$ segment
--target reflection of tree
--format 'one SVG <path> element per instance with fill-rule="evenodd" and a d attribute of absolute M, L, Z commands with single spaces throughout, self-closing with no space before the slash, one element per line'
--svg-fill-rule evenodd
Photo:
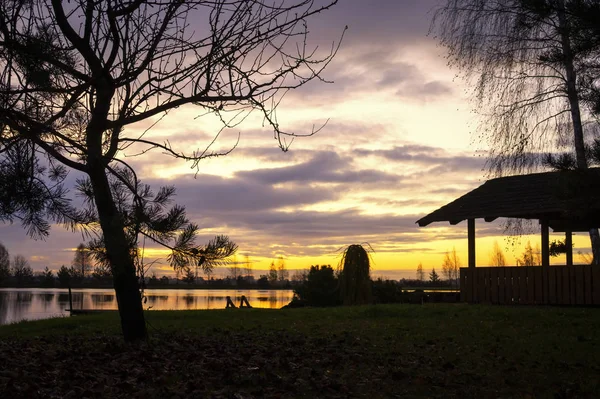
<path fill-rule="evenodd" d="M 168 295 L 147 295 L 146 297 L 149 303 L 154 304 L 158 302 L 167 302 L 169 297 Z"/>
<path fill-rule="evenodd" d="M 95 305 L 102 304 L 110 303 L 114 302 L 115 298 L 115 296 L 110 294 L 91 294 L 90 296 L 93 304 Z"/>
<path fill-rule="evenodd" d="M 51 308 L 55 295 L 52 293 L 40 293 L 42 294 L 38 294 L 38 296 L 41 300 L 42 308 L 45 313 L 47 311 L 50 306 Z"/>
<path fill-rule="evenodd" d="M 69 300 L 68 293 L 59 293 L 58 296 L 58 302 L 61 303 L 68 303 Z"/>
<path fill-rule="evenodd" d="M 56 294 L 50 293 L 43 293 L 45 294 L 40 294 L 44 302 L 49 302 L 53 300 L 55 295 Z"/>
<path fill-rule="evenodd" d="M 17 292 L 16 298 L 18 303 L 20 304 L 23 303 L 31 303 L 33 299 L 33 294 L 29 292 Z"/>
<path fill-rule="evenodd" d="M 7 314 L 7 318 L 11 321 L 19 321 L 24 319 L 24 315 L 30 312 L 30 309 L 32 305 L 32 300 L 33 296 L 32 293 L 26 292 L 17 292 L 16 295 L 11 293 L 8 297 L 8 301 L 10 306 L 11 314 L 10 318 Z"/>
<path fill-rule="evenodd" d="M 187 308 L 189 309 L 194 308 L 195 302 L 197 301 L 197 297 L 196 297 L 192 295 L 188 294 L 184 296 L 183 295 L 183 299 Z"/>
<path fill-rule="evenodd" d="M 274 290 L 270 292 L 269 299 L 269 307 L 272 309 L 277 309 L 278 307 L 278 300 L 277 295 L 278 291 Z"/>
<path fill-rule="evenodd" d="M 0 292 L 0 325 L 6 324 L 8 316 L 8 307 L 11 302 L 9 297 L 10 293 L 4 292 Z"/>

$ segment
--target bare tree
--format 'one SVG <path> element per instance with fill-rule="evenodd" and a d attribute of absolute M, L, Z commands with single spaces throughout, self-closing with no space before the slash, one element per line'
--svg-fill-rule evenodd
<path fill-rule="evenodd" d="M 29 282 L 33 280 L 33 271 L 29 263 L 26 258 L 22 255 L 16 255 L 13 259 L 11 266 L 11 271 L 18 285 L 24 284 Z"/>
<path fill-rule="evenodd" d="M 425 272 L 424 274 L 422 263 L 419 263 L 417 267 L 416 275 L 418 280 L 422 282 L 425 281 Z"/>
<path fill-rule="evenodd" d="M 281 256 L 278 257 L 277 266 L 277 271 L 278 281 L 282 283 L 286 281 L 288 279 L 289 275 L 284 258 Z"/>
<path fill-rule="evenodd" d="M 505 256 L 502 249 L 496 240 L 494 243 L 492 250 L 490 254 L 490 259 L 489 261 L 491 266 L 503 267 L 506 266 L 506 261 Z"/>
<path fill-rule="evenodd" d="M 450 284 L 451 286 L 456 284 L 459 276 L 459 271 L 461 264 L 460 259 L 457 254 L 455 248 L 453 248 L 452 252 L 446 252 L 444 258 L 442 265 L 442 272 L 446 279 Z"/>
<path fill-rule="evenodd" d="M 463 71 L 467 80 L 474 83 L 475 89 L 473 95 L 483 120 L 479 131 L 489 142 L 489 168 L 492 174 L 501 175 L 507 172 L 520 172 L 541 166 L 542 154 L 566 148 L 575 154 L 577 168 L 585 169 L 589 166 L 586 157 L 586 144 L 596 123 L 586 123 L 588 113 L 581 106 L 583 93 L 589 92 L 579 83 L 594 74 L 598 75 L 597 60 L 600 53 L 600 41 L 583 39 L 588 32 L 596 28 L 600 8 L 596 2 L 576 0 L 512 0 L 483 1 L 477 0 L 447 0 L 445 5 L 436 11 L 432 26 L 442 44 L 448 48 L 450 63 Z M 600 239 L 598 228 L 589 231 L 595 263 L 600 263 Z"/>
<path fill-rule="evenodd" d="M 435 269 L 435 267 L 433 267 L 431 272 L 429 274 L 429 281 L 434 284 L 441 282 L 438 274 Z"/>
<path fill-rule="evenodd" d="M 238 260 L 237 261 L 237 256 L 234 255 L 230 264 L 230 276 L 233 280 L 237 281 L 237 279 L 240 274 L 240 270 Z"/>
<path fill-rule="evenodd" d="M 8 251 L 5 246 L 1 243 L 0 244 L 0 282 L 1 282 L 9 278 L 11 274 L 10 265 L 10 256 Z"/>
<path fill-rule="evenodd" d="M 278 271 L 274 261 L 272 261 L 269 267 L 269 271 L 267 275 L 268 280 L 271 286 L 275 285 L 277 283 L 278 277 Z"/>
<path fill-rule="evenodd" d="M 72 263 L 73 267 L 82 278 L 84 278 L 91 273 L 93 266 L 93 259 L 92 255 L 87 247 L 81 242 L 76 249 Z"/>
<path fill-rule="evenodd" d="M 523 253 L 521 257 L 516 259 L 517 266 L 541 266 L 542 263 L 541 258 L 541 252 L 539 246 L 540 245 L 536 245 L 536 250 L 533 249 L 529 240 L 526 245 Z"/>
<path fill-rule="evenodd" d="M 203 112 L 216 114 L 226 127 L 234 126 L 251 111 L 258 110 L 272 128 L 280 146 L 285 150 L 295 134 L 281 129 L 275 111 L 284 93 L 321 77 L 321 73 L 336 54 L 336 44 L 323 53 L 309 46 L 307 19 L 334 6 L 338 0 L 278 2 L 235 0 L 206 0 L 190 1 L 168 0 L 109 0 L 105 1 L 77 0 L 67 3 L 60 0 L 4 0 L 0 5 L 0 153 L 24 142 L 31 153 L 30 162 L 41 156 L 49 166 L 46 177 L 65 178 L 65 166 L 84 175 L 82 186 L 90 199 L 93 215 L 73 213 L 56 205 L 51 199 L 64 197 L 62 190 L 50 195 L 47 203 L 54 206 L 46 216 L 63 221 L 89 222 L 96 215 L 102 232 L 101 241 L 111 267 L 125 341 L 144 340 L 146 332 L 135 262 L 136 251 L 124 227 L 129 217 L 148 226 L 148 237 L 162 243 L 164 239 L 174 239 L 172 230 L 159 228 L 161 223 L 148 223 L 146 211 L 144 218 L 124 214 L 118 206 L 118 195 L 111 183 L 119 180 L 139 210 L 149 209 L 138 204 L 143 194 L 138 188 L 135 173 L 124 161 L 124 156 L 156 150 L 189 162 L 197 172 L 201 159 L 227 154 L 204 148 L 188 153 L 180 151 L 167 142 L 154 141 L 130 127 L 149 118 L 160 119 L 171 110 L 188 104 L 197 106 Z M 193 244 L 193 226 L 184 228 L 177 242 L 180 250 L 172 257 L 173 262 L 202 256 Z M 174 207 L 160 218 L 162 224 L 183 226 L 181 208 Z M 48 230 L 43 219 L 23 218 L 24 223 L 35 232 Z M 145 202 L 149 207 L 165 205 L 155 197 Z M 53 188 L 39 179 L 41 190 Z M 37 207 L 37 217 L 49 209 Z"/>
<path fill-rule="evenodd" d="M 246 254 L 245 256 L 244 273 L 247 278 L 253 277 L 253 269 L 252 262 L 248 254 Z"/>

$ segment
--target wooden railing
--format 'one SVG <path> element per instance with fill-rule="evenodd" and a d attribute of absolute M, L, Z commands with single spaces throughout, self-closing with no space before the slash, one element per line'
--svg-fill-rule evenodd
<path fill-rule="evenodd" d="M 572 305 L 600 305 L 600 266 L 579 265 L 577 266 L 552 266 L 545 268 L 540 266 L 528 267 L 492 267 L 460 268 L 461 301 L 472 303 L 514 304 L 549 304 Z"/>

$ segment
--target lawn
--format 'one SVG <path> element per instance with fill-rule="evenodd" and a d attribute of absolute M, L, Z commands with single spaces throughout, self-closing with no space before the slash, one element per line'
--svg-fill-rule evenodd
<path fill-rule="evenodd" d="M 249 398 L 443 397 L 478 398 L 496 397 L 547 398 L 600 397 L 600 308 L 513 307 L 455 304 L 428 304 L 424 305 L 384 305 L 349 308 L 268 310 L 248 309 L 197 311 L 151 311 L 146 313 L 151 337 L 147 344 L 130 346 L 121 342 L 117 314 L 105 314 L 23 323 L 0 327 L 0 397 L 111 397 L 182 398 L 186 397 Z"/>

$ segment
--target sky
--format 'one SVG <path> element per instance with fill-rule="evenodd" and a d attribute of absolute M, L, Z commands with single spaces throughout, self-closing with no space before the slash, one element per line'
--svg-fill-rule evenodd
<path fill-rule="evenodd" d="M 215 149 L 229 149 L 240 138 L 235 150 L 225 157 L 202 161 L 198 174 L 185 163 L 156 152 L 149 156 L 128 158 L 142 180 L 156 188 L 164 184 L 177 187 L 176 202 L 186 207 L 190 219 L 200 225 L 199 245 L 217 234 L 226 234 L 239 245 L 238 262 L 248 256 L 257 276 L 265 271 L 271 262 L 282 256 L 289 270 L 305 269 L 314 264 L 338 265 L 342 248 L 351 244 L 368 244 L 372 249 L 373 275 L 390 278 L 414 277 L 419 262 L 426 271 L 441 265 L 445 252 L 455 248 L 464 265 L 467 260 L 466 221 L 454 226 L 441 222 L 420 229 L 415 221 L 485 182 L 486 143 L 476 139 L 477 123 L 467 84 L 447 64 L 444 51 L 428 33 L 435 0 L 341 0 L 337 6 L 309 21 L 310 44 L 328 48 L 347 28 L 339 53 L 323 75 L 331 83 L 313 82 L 287 95 L 277 111 L 283 129 L 300 133 L 310 132 L 313 126 L 327 125 L 316 135 L 294 140 L 288 152 L 282 152 L 258 113 L 250 116 L 241 126 L 222 132 L 215 144 Z M 70 265 L 75 247 L 84 239 L 55 225 L 46 241 L 32 241 L 18 224 L 0 224 L 0 240 L 12 255 L 23 254 L 36 270 Z M 178 148 L 205 148 L 220 128 L 212 116 L 198 117 L 200 111 L 191 105 L 173 111 L 151 130 L 149 138 L 167 139 Z M 527 239 L 535 246 L 538 236 L 523 237 L 517 245 L 505 235 L 502 221 L 488 223 L 477 221 L 477 261 L 480 266 L 488 261 L 492 244 L 497 241 L 504 250 L 508 263 L 513 265 Z M 149 246 L 144 254 L 148 261 L 159 259 L 153 270 L 158 276 L 173 273 L 164 260 L 165 251 Z M 575 252 L 588 248 L 585 235 L 574 236 Z M 153 121 L 145 121 L 129 128 L 144 130 Z M 227 271 L 217 270 L 216 276 Z"/>

